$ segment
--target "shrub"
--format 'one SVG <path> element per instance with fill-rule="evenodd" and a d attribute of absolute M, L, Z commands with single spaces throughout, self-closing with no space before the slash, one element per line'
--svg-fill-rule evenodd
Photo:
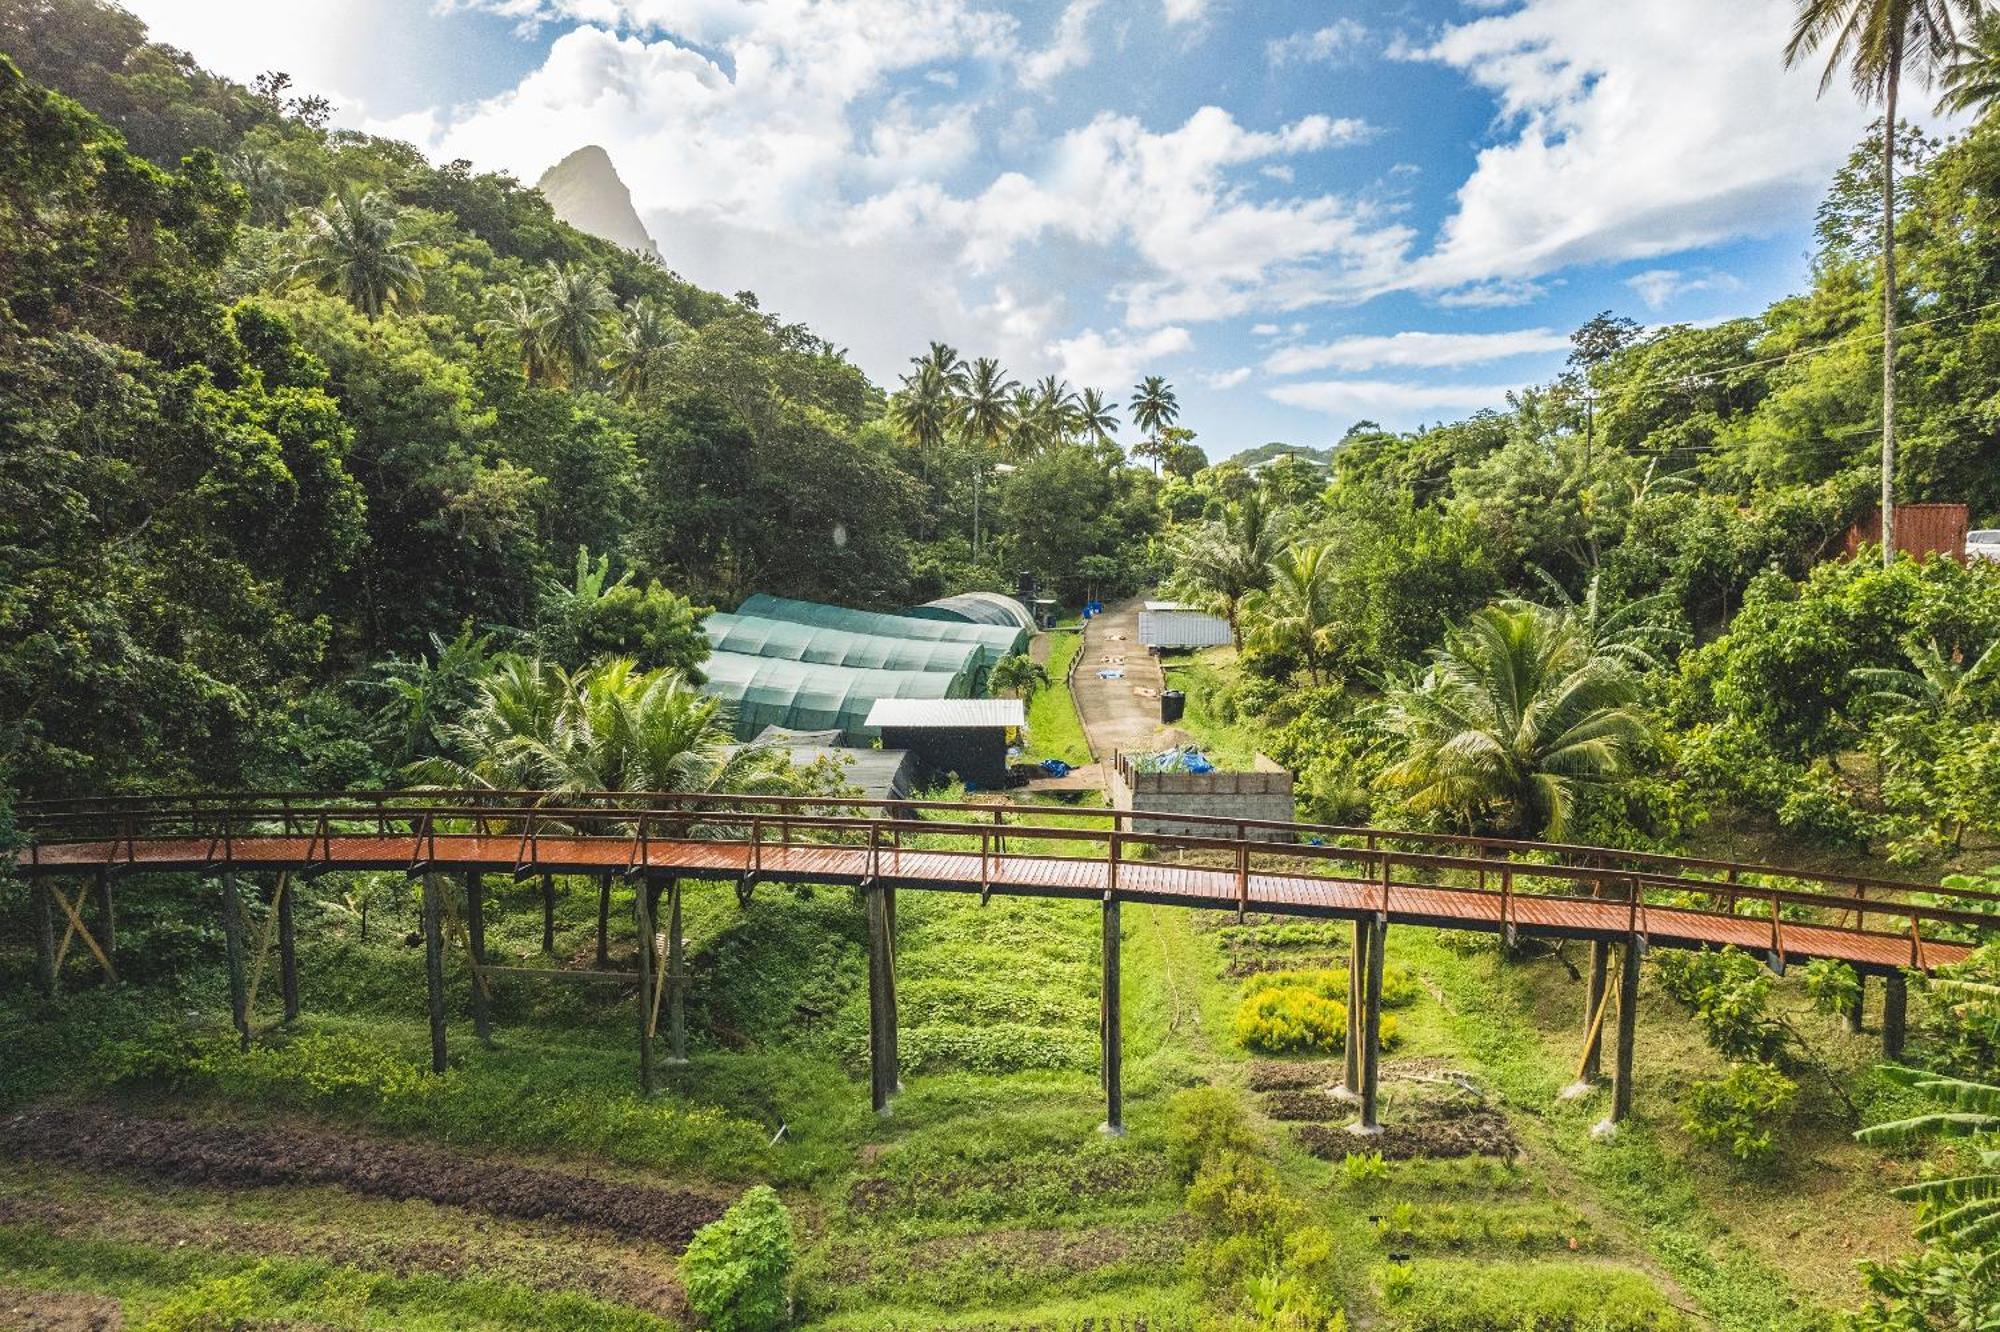
<path fill-rule="evenodd" d="M 1690 1008 L 1709 1045 L 1729 1059 L 1769 1059 L 1785 1041 L 1786 1032 L 1767 1012 L 1771 983 L 1770 975 L 1756 959 L 1731 947 L 1717 952 L 1662 951 L 1656 966 L 1662 987 L 1670 996 Z"/>
<path fill-rule="evenodd" d="M 1815 1009 L 1831 1015 L 1840 1016 L 1853 1012 L 1860 995 L 1859 976 L 1850 964 L 1832 959 L 1814 959 L 1803 968 L 1804 988 Z"/>
<path fill-rule="evenodd" d="M 1684 1116 L 1684 1126 L 1693 1138 L 1708 1145 L 1725 1147 L 1738 1161 L 1763 1162 L 1775 1155 L 1774 1131 L 1793 1106 L 1798 1090 L 1796 1083 L 1774 1069 L 1761 1064 L 1737 1064 L 1723 1078 L 1698 1080 L 1692 1087 Z"/>
<path fill-rule="evenodd" d="M 1372 1191 L 1387 1182 L 1390 1172 L 1384 1157 L 1378 1152 L 1362 1154 L 1351 1154 L 1343 1159 L 1341 1169 L 1343 1177 L 1348 1185 L 1359 1190 Z"/>
<path fill-rule="evenodd" d="M 1166 1131 L 1168 1164 L 1176 1176 L 1184 1181 L 1192 1181 L 1205 1163 L 1229 1151 L 1247 1152 L 1255 1146 L 1244 1112 L 1235 1096 L 1223 1089 L 1211 1086 L 1186 1088 L 1174 1095 L 1168 1106 Z"/>
<path fill-rule="evenodd" d="M 762 1332 L 782 1326 L 788 1315 L 790 1281 L 796 1255 L 790 1215 L 774 1190 L 762 1185 L 750 1189 L 720 1218 L 697 1232 L 680 1262 L 680 1276 L 691 1307 L 718 1332 Z"/>
<path fill-rule="evenodd" d="M 1270 1053 L 1320 1052 L 1337 1053 L 1344 1050 L 1348 1015 L 1347 1006 L 1299 985 L 1255 989 L 1243 1002 L 1232 1025 L 1236 1040 L 1246 1047 Z M 1393 1015 L 1383 1015 L 1378 1028 L 1383 1047 L 1393 1046 L 1397 1039 L 1397 1023 Z"/>
<path fill-rule="evenodd" d="M 1321 998 L 1344 1004 L 1348 993 L 1349 973 L 1345 968 L 1319 968 L 1315 969 L 1288 969 L 1251 975 L 1244 983 L 1243 992 L 1246 999 L 1269 989 L 1297 988 L 1304 989 Z M 1406 1007 L 1415 1002 L 1423 991 L 1413 973 L 1406 967 L 1385 965 L 1382 984 L 1382 1005 L 1391 1009 Z"/>

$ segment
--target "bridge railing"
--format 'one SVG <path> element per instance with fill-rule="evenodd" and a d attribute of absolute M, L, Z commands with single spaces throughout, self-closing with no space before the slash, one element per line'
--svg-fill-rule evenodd
<path fill-rule="evenodd" d="M 1503 929 L 1520 922 L 1520 901 L 1546 897 L 1589 898 L 1624 905 L 1634 934 L 1680 912 L 1769 919 L 1770 949 L 1782 958 L 1788 924 L 1909 936 L 1913 964 L 1922 965 L 1926 928 L 1964 936 L 2000 926 L 2000 893 L 1659 853 L 1412 831 L 1175 814 L 1173 824 L 1202 828 L 1195 834 L 1155 831 L 1160 816 L 1123 810 L 837 797 L 726 796 L 679 793 L 407 790 L 197 793 L 24 803 L 18 813 L 31 841 L 20 861 L 32 871 L 41 866 L 44 847 L 96 844 L 105 864 L 138 864 L 140 843 L 195 841 L 205 863 L 231 864 L 239 841 L 274 838 L 303 839 L 302 862 L 331 861 L 336 838 L 408 838 L 413 862 L 436 859 L 440 839 L 512 839 L 523 873 L 538 865 L 543 837 L 628 843 L 627 873 L 647 868 L 653 843 L 700 841 L 746 848 L 745 874 L 765 872 L 766 846 L 815 845 L 856 847 L 875 857 L 925 849 L 979 855 L 983 880 L 1026 858 L 1108 862 L 1114 885 L 1120 864 L 1168 858 L 1230 873 L 1239 909 L 1256 909 L 1253 882 L 1259 874 L 1302 874 L 1363 884 L 1383 895 L 1417 889 L 1479 895 Z"/>

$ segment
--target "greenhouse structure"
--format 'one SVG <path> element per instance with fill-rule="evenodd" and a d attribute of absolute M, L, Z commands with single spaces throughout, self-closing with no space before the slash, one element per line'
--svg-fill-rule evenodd
<path fill-rule="evenodd" d="M 984 591 L 973 591 L 936 599 L 909 609 L 904 614 L 917 618 L 975 624 L 1017 627 L 1032 633 L 1036 627 L 1032 613 L 1020 600 L 1004 594 Z"/>
<path fill-rule="evenodd" d="M 736 613 L 739 618 L 773 619 L 848 631 L 856 634 L 937 642 L 971 643 L 978 647 L 980 670 L 987 671 L 1006 657 L 1027 651 L 1031 629 L 1014 624 L 994 625 L 875 612 L 756 594 L 744 601 Z"/>
<path fill-rule="evenodd" d="M 879 670 L 943 673 L 964 685 L 949 696 L 975 695 L 983 691 L 985 672 L 980 659 L 979 643 L 896 638 L 786 620 L 719 613 L 708 616 L 701 624 L 714 651 L 819 664 Z"/>
<path fill-rule="evenodd" d="M 703 662 L 704 692 L 734 706 L 736 738 L 747 741 L 773 725 L 795 730 L 838 730 L 844 743 L 866 745 L 880 734 L 866 723 L 877 700 L 964 698 L 971 694 L 966 677 L 942 672 L 875 670 L 715 651 Z"/>

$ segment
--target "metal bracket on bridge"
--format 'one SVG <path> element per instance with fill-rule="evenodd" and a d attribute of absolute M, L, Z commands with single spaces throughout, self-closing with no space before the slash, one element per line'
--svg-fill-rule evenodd
<path fill-rule="evenodd" d="M 748 908 L 751 902 L 754 889 L 763 877 L 755 871 L 743 873 L 738 880 L 736 890 L 740 908 Z"/>

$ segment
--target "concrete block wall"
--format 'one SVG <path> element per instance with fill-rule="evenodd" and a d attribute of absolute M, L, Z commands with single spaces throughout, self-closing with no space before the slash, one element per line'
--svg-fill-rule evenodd
<path fill-rule="evenodd" d="M 1112 772 L 1113 805 L 1120 810 L 1287 822 L 1295 819 L 1294 775 L 1261 754 L 1254 772 L 1191 773 L 1137 771 L 1122 755 Z M 1135 830 L 1166 835 L 1205 836 L 1224 832 L 1211 826 L 1166 818 L 1134 820 Z M 1263 840 L 1282 840 L 1284 835 L 1273 829 L 1252 834 Z"/>

